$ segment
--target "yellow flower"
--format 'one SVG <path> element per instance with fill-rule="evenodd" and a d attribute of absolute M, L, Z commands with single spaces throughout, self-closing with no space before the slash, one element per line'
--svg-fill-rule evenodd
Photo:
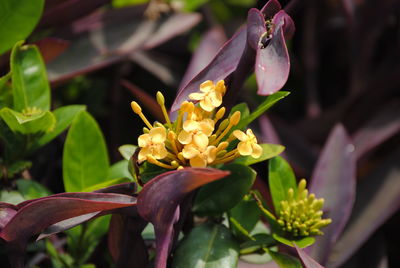
<path fill-rule="evenodd" d="M 178 138 L 179 142 L 184 145 L 188 144 L 193 143 L 197 146 L 203 148 L 207 147 L 209 141 L 208 137 L 211 135 L 214 130 L 214 121 L 210 119 L 204 119 L 200 121 L 186 120 L 183 124 L 183 130 L 179 133 Z"/>
<path fill-rule="evenodd" d="M 214 146 L 208 146 L 204 148 L 198 147 L 197 146 L 193 144 L 188 144 L 190 145 L 187 145 L 183 148 L 182 153 L 184 158 L 189 159 L 191 168 L 192 167 L 205 167 L 216 159 L 217 153 L 217 148 Z"/>
<path fill-rule="evenodd" d="M 146 160 L 148 156 L 152 156 L 156 159 L 162 159 L 166 157 L 168 153 L 165 147 L 166 133 L 166 129 L 163 127 L 156 127 L 151 129 L 148 133 L 140 135 L 138 139 L 138 144 L 141 148 L 138 157 L 139 164 L 140 163 Z"/>
<path fill-rule="evenodd" d="M 240 140 L 239 144 L 238 144 L 237 148 L 240 154 L 244 156 L 250 155 L 255 158 L 259 158 L 261 156 L 262 152 L 262 148 L 258 143 L 257 145 L 257 140 L 251 129 L 247 129 L 246 133 L 242 132 L 243 131 L 237 130 L 233 131 L 233 135 L 238 139 Z"/>
<path fill-rule="evenodd" d="M 214 108 L 219 107 L 222 103 L 222 98 L 226 91 L 226 88 L 223 80 L 218 81 L 216 85 L 210 80 L 207 80 L 200 85 L 200 91 L 202 92 L 191 93 L 189 96 L 190 99 L 200 101 L 200 107 L 204 110 L 208 112 L 211 112 Z"/>

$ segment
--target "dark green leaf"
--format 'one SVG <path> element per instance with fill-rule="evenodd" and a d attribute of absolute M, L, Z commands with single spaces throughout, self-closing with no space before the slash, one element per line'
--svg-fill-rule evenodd
<path fill-rule="evenodd" d="M 57 109 L 53 111 L 53 115 L 54 115 L 56 119 L 56 123 L 54 127 L 53 131 L 47 133 L 41 137 L 39 139 L 35 145 L 36 148 L 42 146 L 46 144 L 52 140 L 65 130 L 72 122 L 76 115 L 80 112 L 86 109 L 86 107 L 82 105 L 68 105 L 70 106 L 65 106 Z"/>
<path fill-rule="evenodd" d="M 0 109 L 4 107 L 8 107 L 11 108 L 13 104 L 13 95 L 11 86 L 8 83 L 11 77 L 11 73 L 8 73 L 8 74 L 0 78 Z"/>
<path fill-rule="evenodd" d="M 140 179 L 144 185 L 146 183 L 156 176 L 166 172 L 167 170 L 156 165 L 149 163 L 146 160 L 140 167 L 140 172 L 139 170 L 140 175 Z"/>
<path fill-rule="evenodd" d="M 250 240 L 245 242 L 240 245 L 241 250 L 240 251 L 241 254 L 248 254 L 256 251 L 263 248 L 268 248 L 275 245 L 276 243 L 275 241 L 270 235 L 266 234 L 258 234 L 253 236 L 254 240 Z"/>
<path fill-rule="evenodd" d="M 20 179 L 16 181 L 16 182 L 19 192 L 21 193 L 24 198 L 28 200 L 31 199 L 39 198 L 51 195 L 51 193 L 49 190 L 39 183 L 35 181 L 31 180 L 24 179 Z"/>
<path fill-rule="evenodd" d="M 45 133 L 50 131 L 54 128 L 56 121 L 55 117 L 51 112 L 47 111 L 40 112 L 36 114 L 30 115 L 25 115 L 21 113 L 5 107 L 0 110 L 0 115 L 9 127 L 13 132 L 18 132 L 22 134 L 31 134 L 40 132 Z"/>
<path fill-rule="evenodd" d="M 103 135 L 98 125 L 92 116 L 85 111 L 81 111 L 75 118 L 68 133 L 64 147 L 63 160 L 63 177 L 65 190 L 69 192 L 77 192 L 82 191 L 88 187 L 107 181 L 109 163 L 107 150 Z"/>
<path fill-rule="evenodd" d="M 276 157 L 269 160 L 269 185 L 272 198 L 274 206 L 276 212 L 280 211 L 280 201 L 288 199 L 288 193 L 289 187 L 296 191 L 297 188 L 296 179 L 292 169 L 288 163 L 284 159 L 280 157 Z"/>
<path fill-rule="evenodd" d="M 232 173 L 224 179 L 208 184 L 201 188 L 197 194 L 194 204 L 193 209 L 194 212 L 200 214 L 218 214 L 233 208 L 249 191 L 254 182 L 257 173 L 252 169 L 246 166 L 238 164 L 228 164 L 221 168 L 223 170 L 228 170 Z"/>
<path fill-rule="evenodd" d="M 11 48 L 17 41 L 25 39 L 32 32 L 39 20 L 41 16 L 43 10 L 44 4 L 44 0 L 14 1 L 16 0 L 2 0 L 0 6 L 0 36 L 2 36 L 2 40 L 0 43 L 0 54 L 4 53 Z"/>
<path fill-rule="evenodd" d="M 13 176 L 18 174 L 22 172 L 27 169 L 29 169 L 32 165 L 33 164 L 29 161 L 14 161 L 8 166 L 7 167 L 7 176 L 10 178 L 14 177 Z M 28 199 L 27 197 L 26 199 Z"/>
<path fill-rule="evenodd" d="M 177 249 L 173 261 L 172 267 L 211 268 L 219 268 L 223 267 L 225 268 L 236 267 L 237 265 L 239 253 L 239 246 L 228 229 L 222 225 L 212 224 L 204 224 L 194 228 L 190 233 L 183 241 Z"/>
<path fill-rule="evenodd" d="M 236 129 L 242 129 L 249 125 L 250 123 L 260 116 L 277 102 L 290 94 L 290 92 L 280 91 L 279 91 L 267 97 L 265 101 L 257 107 L 257 109 L 248 116 L 242 119 L 236 127 Z"/>
<path fill-rule="evenodd" d="M 248 106 L 246 103 L 240 103 L 231 108 L 230 115 L 233 115 L 234 112 L 239 111 L 241 112 L 241 117 L 242 121 L 243 119 L 248 117 L 250 113 Z"/>
<path fill-rule="evenodd" d="M 276 252 L 272 251 L 269 251 L 269 253 L 273 260 L 282 268 L 302 268 L 301 262 L 296 258 L 283 253 Z"/>
<path fill-rule="evenodd" d="M 129 182 L 130 181 L 133 181 L 134 179 L 130 173 L 128 167 L 129 162 L 126 160 L 122 160 L 116 163 L 115 163 L 110 167 L 108 175 L 108 179 L 110 179 L 127 178 Z"/>
<path fill-rule="evenodd" d="M 315 238 L 313 237 L 303 237 L 296 239 L 290 240 L 279 235 L 280 234 L 274 233 L 272 235 L 274 239 L 284 244 L 289 246 L 294 247 L 293 243 L 295 243 L 298 247 L 303 248 L 307 247 L 315 243 Z"/>
<path fill-rule="evenodd" d="M 123 157 L 126 160 L 130 160 L 130 158 L 131 158 L 138 147 L 135 145 L 130 144 L 127 144 L 120 146 L 118 149 L 120 153 Z"/>
<path fill-rule="evenodd" d="M 18 42 L 14 47 L 11 54 L 11 67 L 14 102 L 14 109 L 20 112 L 27 108 L 32 108 L 34 107 L 47 112 L 50 108 L 50 88 L 47 77 L 46 69 L 39 51 L 37 47 L 32 45 L 28 45 L 22 46 L 22 42 Z"/>
<path fill-rule="evenodd" d="M 247 166 L 255 164 L 269 159 L 278 155 L 284 151 L 285 147 L 281 145 L 269 144 L 260 144 L 261 148 L 262 146 L 263 151 L 260 157 L 258 158 L 254 158 L 250 156 L 242 156 L 235 160 L 235 163 L 239 163 Z"/>
<path fill-rule="evenodd" d="M 260 218 L 261 213 L 257 205 L 256 201 L 249 196 L 245 196 L 242 201 L 241 201 L 234 207 L 229 211 L 229 215 L 230 219 L 233 219 L 239 223 L 241 227 L 242 227 L 249 233 L 250 233 Z M 233 228 L 232 230 L 235 235 L 239 235 L 240 232 L 241 231 L 232 226 Z"/>

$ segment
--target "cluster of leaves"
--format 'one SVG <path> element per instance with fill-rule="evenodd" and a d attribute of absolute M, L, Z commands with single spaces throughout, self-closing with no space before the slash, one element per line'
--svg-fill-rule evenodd
<path fill-rule="evenodd" d="M 0 167 L 1 185 L 14 191 L 2 190 L 0 210 L 0 236 L 7 248 L 13 267 L 23 267 L 23 255 L 30 239 L 50 237 L 41 247 L 37 242 L 35 250 L 45 247 L 54 267 L 93 267 L 91 256 L 107 230 L 110 255 L 118 267 L 145 267 L 149 260 L 154 260 L 151 249 L 155 246 L 157 266 L 164 267 L 173 249 L 171 264 L 177 267 L 195 267 L 201 265 L 220 267 L 246 267 L 246 262 L 267 262 L 273 259 L 280 267 L 299 267 L 299 260 L 281 252 L 292 253 L 286 248 L 275 248 L 278 243 L 292 245 L 294 239 L 267 229 L 261 218 L 269 219 L 268 206 L 262 199 L 270 199 L 276 212 L 289 188 L 296 188 L 294 173 L 283 158 L 273 158 L 268 164 L 256 164 L 252 158 L 242 158 L 220 170 L 189 169 L 167 173 L 162 170 L 141 167 L 140 180 L 146 185 L 136 185 L 137 177 L 132 160 L 134 147 L 126 145 L 119 148 L 126 159 L 111 165 L 101 129 L 81 105 L 66 106 L 50 111 L 50 89 L 43 63 L 37 48 L 20 42 L 15 45 L 10 58 L 10 72 L 0 79 L 1 136 L 3 152 Z M 365 60 L 374 58 L 373 49 L 364 48 L 356 54 L 350 82 L 351 94 L 329 114 L 323 112 L 315 98 L 315 61 L 305 59 L 306 87 L 309 92 L 307 116 L 299 119 L 291 109 L 291 119 L 296 118 L 299 128 L 295 130 L 280 116 L 273 117 L 272 123 L 263 115 L 259 120 L 264 142 L 287 145 L 283 156 L 294 165 L 296 173 L 311 178 L 309 191 L 325 199 L 324 212 L 334 223 L 323 230 L 325 235 L 317 238 L 314 244 L 303 250 L 299 248 L 315 241 L 308 238 L 295 241 L 298 255 L 305 267 L 320 267 L 313 259 L 324 265 L 335 268 L 347 261 L 375 230 L 397 211 L 398 197 L 398 152 L 384 157 L 371 154 L 376 147 L 399 132 L 398 105 L 389 105 L 378 114 L 372 114 L 371 99 L 384 106 L 385 92 L 391 92 L 392 84 L 373 94 L 364 94 L 367 89 L 391 78 L 391 74 L 373 79 L 374 69 L 367 70 Z M 198 13 L 180 13 L 171 9 L 158 20 L 148 20 L 140 16 L 147 7 L 139 6 L 111 9 L 104 5 L 111 1 L 91 1 L 84 5 L 73 0 L 62 2 L 49 0 L 36 32 L 31 36 L 31 42 L 40 39 L 50 29 L 53 37 L 64 39 L 45 38 L 36 42 L 47 64 L 49 81 L 55 84 L 120 62 L 116 77 L 118 86 L 122 76 L 134 74 L 126 66 L 126 59 L 149 72 L 166 86 L 176 86 L 178 78 L 165 55 L 174 55 L 174 49 L 163 47 L 160 51 L 153 48 L 199 23 L 201 19 Z M 290 18 L 276 1 L 269 1 L 264 8 L 249 10 L 247 23 L 227 43 L 220 28 L 214 27 L 204 35 L 180 84 L 178 95 L 172 106 L 173 111 L 205 80 L 226 80 L 228 90 L 226 106 L 246 114 L 239 128 L 245 127 L 287 94 L 281 91 L 272 95 L 250 114 L 247 104 L 233 105 L 238 98 L 253 106 L 254 101 L 241 92 L 253 82 L 261 95 L 268 95 L 280 89 L 289 76 L 289 58 L 284 39 L 292 37 L 294 27 Z M 29 178 L 30 159 L 36 151 L 55 138 L 71 124 L 64 146 L 63 163 L 63 184 L 66 192 L 83 192 L 52 195 L 44 186 Z M 39 21 L 44 5 L 44 0 L 34 0 L 23 4 L 3 1 L 8 8 L 1 10 L 7 18 L 0 31 L 8 40 L 0 43 L 0 53 L 7 51 L 18 41 L 27 37 Z M 363 32 L 360 22 L 369 20 L 367 3 L 346 1 L 344 5 L 351 31 L 371 43 L 377 43 L 383 21 L 373 27 L 374 31 Z M 316 16 L 316 4 L 311 1 L 304 8 L 308 17 L 304 33 L 297 36 L 315 45 L 317 38 L 312 39 L 320 17 Z M 234 5 L 234 0 L 221 1 L 188 1 L 184 9 L 191 11 L 203 4 L 228 18 L 224 5 Z M 137 86 L 125 80 L 123 84 L 146 105 L 156 118 L 159 114 L 153 99 Z M 280 153 L 283 147 L 264 146 L 263 161 Z M 343 121 L 352 134 L 348 134 L 343 126 L 336 125 L 327 139 L 326 135 L 337 121 Z M 119 7 L 139 1 L 113 0 L 113 6 Z M 374 118 L 368 122 L 357 117 L 366 111 Z M 311 148 L 319 147 L 327 140 L 319 157 Z M 296 39 L 290 56 L 297 62 Z M 307 59 L 315 59 L 314 52 L 304 48 Z M 379 11 L 390 13 L 390 0 Z M 31 266 L 41 262 L 43 258 L 32 258 Z M 256 76 L 243 85 L 254 69 Z M 359 83 L 368 76 L 374 83 Z M 360 109 L 348 117 L 350 107 Z M 268 178 L 270 193 L 266 192 L 265 178 Z M 252 186 L 261 193 L 248 194 Z M 67 230 L 64 236 L 49 236 Z M 98 12 L 83 17 L 102 5 Z M 298 1 L 286 9 L 291 11 Z M 296 92 L 290 99 L 298 99 Z M 355 178 L 363 179 L 359 185 Z"/>

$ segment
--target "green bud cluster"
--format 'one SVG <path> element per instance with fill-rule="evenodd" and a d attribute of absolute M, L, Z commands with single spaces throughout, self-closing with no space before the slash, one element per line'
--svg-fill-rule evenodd
<path fill-rule="evenodd" d="M 278 222 L 284 231 L 296 236 L 309 236 L 322 235 L 320 228 L 324 227 L 331 223 L 331 219 L 321 219 L 323 212 L 321 209 L 324 203 L 324 198 L 316 199 L 314 194 L 308 195 L 308 191 L 306 188 L 306 181 L 303 179 L 298 183 L 297 196 L 291 187 L 288 191 L 288 199 L 280 202 L 280 210 L 278 213 Z"/>

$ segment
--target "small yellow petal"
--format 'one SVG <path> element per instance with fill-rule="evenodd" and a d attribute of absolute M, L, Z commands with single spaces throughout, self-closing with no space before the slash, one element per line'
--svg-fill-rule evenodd
<path fill-rule="evenodd" d="M 182 144 L 188 144 L 192 142 L 192 138 L 193 134 L 184 130 L 183 130 L 179 133 L 178 137 L 178 141 Z"/>
<path fill-rule="evenodd" d="M 165 147 L 164 144 L 157 144 L 154 148 L 152 156 L 157 159 L 162 159 L 166 157 L 168 153 L 168 152 Z"/>
<path fill-rule="evenodd" d="M 232 134 L 238 139 L 241 141 L 246 141 L 247 139 L 247 135 L 243 132 L 239 130 L 234 130 Z"/>
<path fill-rule="evenodd" d="M 144 147 L 148 146 L 151 142 L 151 139 L 149 134 L 143 134 L 138 137 L 138 143 L 139 147 Z"/>
<path fill-rule="evenodd" d="M 244 156 L 251 155 L 252 153 L 252 147 L 250 143 L 246 142 L 240 142 L 237 147 L 238 150 L 240 154 Z"/>
<path fill-rule="evenodd" d="M 254 158 L 259 158 L 261 156 L 262 152 L 263 151 L 261 146 L 259 144 L 253 143 L 252 146 L 252 151 L 253 151 L 251 155 Z"/>
<path fill-rule="evenodd" d="M 225 85 L 224 80 L 219 80 L 216 85 L 215 87 L 215 91 L 221 93 L 223 95 L 225 94 L 226 90 L 226 89 Z"/>
<path fill-rule="evenodd" d="M 199 123 L 199 128 L 205 135 L 210 136 L 214 130 L 214 121 L 210 119 L 205 119 Z"/>
<path fill-rule="evenodd" d="M 200 152 L 192 145 L 187 145 L 183 148 L 182 153 L 183 157 L 187 159 L 191 159 L 198 155 Z"/>
<path fill-rule="evenodd" d="M 204 98 L 205 94 L 206 93 L 201 93 L 195 92 L 197 93 L 193 93 L 189 94 L 189 98 L 193 100 L 202 100 Z"/>
<path fill-rule="evenodd" d="M 193 140 L 194 144 L 198 146 L 200 149 L 205 148 L 208 146 L 209 141 L 207 135 L 206 135 L 203 133 L 198 133 L 194 135 L 193 136 Z"/>
<path fill-rule="evenodd" d="M 196 167 L 203 168 L 207 166 L 207 163 L 205 159 L 199 156 L 197 156 L 195 157 L 191 159 L 190 158 L 190 163 L 191 167 Z"/>
<path fill-rule="evenodd" d="M 206 96 L 203 100 L 200 101 L 200 107 L 204 110 L 208 112 L 210 112 L 216 107 L 214 107 L 210 98 L 211 97 Z"/>
<path fill-rule="evenodd" d="M 152 128 L 149 133 L 150 136 L 152 141 L 155 143 L 164 143 L 166 139 L 166 129 L 163 127 L 154 127 L 156 128 Z"/>
<path fill-rule="evenodd" d="M 214 83 L 210 80 L 208 80 L 204 82 L 200 85 L 200 91 L 206 93 L 208 93 L 213 87 L 214 89 Z"/>
<path fill-rule="evenodd" d="M 205 154 L 207 159 L 207 163 L 209 163 L 213 162 L 216 158 L 217 152 L 217 148 L 214 146 L 208 146 L 204 154 Z"/>

